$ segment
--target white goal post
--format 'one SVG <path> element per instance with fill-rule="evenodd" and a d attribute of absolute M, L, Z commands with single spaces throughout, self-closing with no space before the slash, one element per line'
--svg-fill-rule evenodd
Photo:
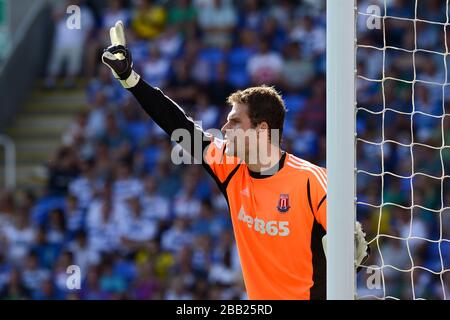
<path fill-rule="evenodd" d="M 355 0 L 327 0 L 326 9 L 327 32 L 326 39 L 327 55 L 326 59 L 327 93 L 327 119 L 326 160 L 328 181 L 327 202 L 327 299 L 354 299 L 356 281 L 354 265 L 355 192 L 355 106 L 356 102 L 355 83 L 356 54 L 355 49 Z"/>
<path fill-rule="evenodd" d="M 327 74 L 327 157 L 328 182 L 327 203 L 327 299 L 450 299 L 450 71 L 450 0 L 441 1 L 345 0 L 327 0 L 326 70 Z M 371 247 L 371 256 L 361 267 L 361 273 L 355 273 L 355 250 L 354 237 L 356 220 L 360 220 L 367 233 L 366 239 Z"/>

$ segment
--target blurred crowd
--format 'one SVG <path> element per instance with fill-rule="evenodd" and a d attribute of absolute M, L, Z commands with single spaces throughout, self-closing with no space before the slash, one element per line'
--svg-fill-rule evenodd
<path fill-rule="evenodd" d="M 288 109 L 284 130 L 283 149 L 325 167 L 326 90 L 325 73 L 325 1 L 261 0 L 234 1 L 230 0 L 112 0 L 108 1 L 70 1 L 82 7 L 82 29 L 74 31 L 66 28 L 63 4 L 55 5 L 55 34 L 45 84 L 50 89 L 61 83 L 56 80 L 64 74 L 63 86 L 70 88 L 76 86 L 76 79 L 80 74 L 87 80 L 85 89 L 89 110 L 80 112 L 62 136 L 62 145 L 48 163 L 48 183 L 43 197 L 24 190 L 15 195 L 2 191 L 0 199 L 0 299 L 246 299 L 245 291 L 226 202 L 215 184 L 198 165 L 176 166 L 170 160 L 173 145 L 168 137 L 152 122 L 130 94 L 113 79 L 110 70 L 99 62 L 102 49 L 109 45 L 109 29 L 119 19 L 126 24 L 128 45 L 132 52 L 135 70 L 149 83 L 160 88 L 206 129 L 221 127 L 229 110 L 225 98 L 236 89 L 263 84 L 274 85 L 282 94 Z M 381 146 L 358 142 L 358 168 L 373 173 L 388 171 L 400 176 L 411 176 L 411 169 L 440 179 L 419 175 L 407 179 L 385 174 L 383 185 L 380 176 L 358 174 L 358 201 L 378 205 L 383 201 L 408 207 L 414 204 L 424 206 L 413 210 L 386 205 L 382 210 L 366 205 L 358 205 L 358 216 L 371 240 L 381 233 L 401 238 L 418 237 L 408 241 L 385 237 L 379 237 L 380 251 L 374 241 L 369 264 L 394 266 L 407 272 L 385 267 L 386 294 L 401 298 L 411 298 L 413 280 L 417 297 L 442 298 L 442 282 L 450 283 L 450 275 L 441 271 L 450 268 L 450 244 L 439 240 L 450 238 L 450 212 L 441 208 L 450 206 L 450 181 L 440 177 L 450 174 L 450 152 L 441 146 L 450 144 L 450 119 L 441 117 L 450 111 L 445 86 L 410 82 L 419 79 L 440 83 L 446 82 L 443 62 L 446 57 L 428 51 L 444 52 L 442 29 L 431 23 L 417 23 L 417 39 L 408 21 L 387 19 L 387 45 L 411 50 L 422 45 L 427 52 L 416 52 L 415 66 L 405 56 L 413 53 L 391 49 L 383 51 L 365 47 L 358 50 L 358 74 L 368 79 L 397 78 L 408 81 L 386 80 L 383 87 L 380 81 L 358 80 L 358 101 L 360 109 L 357 114 L 358 137 L 371 142 L 395 140 L 405 145 L 387 142 Z M 358 44 L 383 47 L 382 31 L 366 28 L 360 17 L 358 24 Z M 445 10 L 441 1 L 429 1 L 430 5 L 420 10 L 420 19 L 438 21 Z M 79 265 L 82 277 L 80 290 L 69 290 L 66 285 L 68 265 Z M 400 16 L 412 14 L 409 1 L 389 1 L 388 14 Z M 378 291 L 365 289 L 363 270 L 359 285 L 362 294 L 383 295 Z M 357 1 L 361 10 L 378 1 Z M 407 146 L 413 141 L 437 147 Z M 433 270 L 414 269 L 412 277 L 408 269 L 419 266 Z M 412 110 L 424 112 L 412 116 Z"/>

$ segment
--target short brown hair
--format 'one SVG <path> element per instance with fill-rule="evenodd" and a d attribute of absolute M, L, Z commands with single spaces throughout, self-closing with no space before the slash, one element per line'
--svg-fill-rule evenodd
<path fill-rule="evenodd" d="M 240 103 L 248 106 L 248 115 L 250 119 L 252 127 L 256 127 L 260 123 L 264 121 L 268 123 L 269 129 L 279 129 L 280 143 L 282 135 L 285 115 L 287 110 L 280 94 L 276 91 L 274 87 L 263 85 L 264 86 L 253 87 L 243 90 L 239 90 L 233 93 L 228 97 L 227 102 L 231 105 L 234 103 Z"/>

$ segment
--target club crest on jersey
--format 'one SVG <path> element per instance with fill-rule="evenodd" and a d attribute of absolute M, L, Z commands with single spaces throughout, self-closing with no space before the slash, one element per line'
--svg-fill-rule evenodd
<path fill-rule="evenodd" d="M 277 208 L 280 213 L 285 213 L 290 209 L 289 200 L 289 195 L 287 194 L 280 194 L 280 198 L 279 199 Z"/>

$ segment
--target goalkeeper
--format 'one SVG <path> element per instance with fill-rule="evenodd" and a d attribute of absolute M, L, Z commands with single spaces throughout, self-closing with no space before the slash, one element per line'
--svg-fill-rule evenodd
<path fill-rule="evenodd" d="M 132 68 L 132 56 L 126 45 L 123 25 L 120 21 L 110 30 L 111 44 L 102 55 L 102 62 L 110 67 L 114 75 L 124 87 L 132 93 L 149 116 L 171 137 L 178 128 L 190 133 L 191 139 L 174 139 L 188 153 L 201 163 L 208 173 L 213 177 L 228 203 L 247 293 L 250 299 L 326 299 L 326 259 L 322 242 L 326 232 L 326 189 L 327 181 L 325 169 L 312 164 L 284 151 L 279 147 L 286 109 L 280 95 L 272 88 L 264 86 L 251 88 L 233 93 L 228 99 L 231 109 L 222 130 L 225 134 L 224 141 L 205 132 L 188 117 L 183 110 L 160 90 L 146 83 Z M 359 264 L 366 253 L 365 241 L 361 230 L 356 239 L 362 239 L 362 245 L 358 246 L 356 263 Z M 202 142 L 200 155 L 196 154 L 195 142 L 199 136 Z M 269 151 L 264 161 L 254 155 L 259 155 L 263 149 Z M 250 143 L 249 132 L 255 134 L 257 143 Z"/>

